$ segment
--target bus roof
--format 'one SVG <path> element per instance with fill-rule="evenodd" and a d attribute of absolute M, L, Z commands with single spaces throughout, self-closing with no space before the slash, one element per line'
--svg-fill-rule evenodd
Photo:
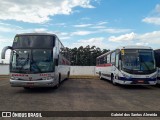
<path fill-rule="evenodd" d="M 130 46 L 121 46 L 116 49 L 121 49 L 119 50 L 124 49 L 153 49 L 151 47 L 145 46 L 132 45 Z"/>
<path fill-rule="evenodd" d="M 31 35 L 43 35 L 56 36 L 57 38 L 57 35 L 52 33 L 38 33 L 34 32 L 36 33 L 26 33 L 16 34 L 16 36 Z"/>
<path fill-rule="evenodd" d="M 63 47 L 63 45 L 59 39 L 55 34 L 49 33 L 23 33 L 19 34 L 16 34 L 14 41 L 13 40 L 12 48 L 17 49 L 23 49 L 21 48 L 28 49 L 32 48 L 39 49 L 39 48 L 44 49 L 44 48 L 46 49 L 50 49 L 54 47 L 55 45 L 55 40 L 58 40 L 62 45 Z M 30 39 L 31 36 L 38 36 L 36 37 L 32 37 L 34 38 Z"/>
<path fill-rule="evenodd" d="M 131 45 L 133 46 L 122 46 L 118 47 L 115 49 L 101 55 L 96 58 L 99 58 L 113 52 L 114 51 L 118 49 L 120 50 L 123 49 L 153 49 L 151 47 L 145 46 Z"/>

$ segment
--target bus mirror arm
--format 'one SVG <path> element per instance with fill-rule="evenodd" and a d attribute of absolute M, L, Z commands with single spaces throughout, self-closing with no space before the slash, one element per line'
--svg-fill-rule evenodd
<path fill-rule="evenodd" d="M 12 47 L 11 46 L 7 46 L 3 48 L 1 54 L 1 59 L 5 59 L 5 54 L 8 49 L 11 49 L 12 51 Z"/>
<path fill-rule="evenodd" d="M 58 66 L 58 59 L 53 60 L 55 61 L 55 66 Z"/>

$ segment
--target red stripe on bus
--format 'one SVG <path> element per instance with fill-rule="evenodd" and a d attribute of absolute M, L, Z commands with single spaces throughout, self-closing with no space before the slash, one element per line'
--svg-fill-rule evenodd
<path fill-rule="evenodd" d="M 97 67 L 105 67 L 112 66 L 112 64 L 102 64 L 100 65 L 95 66 Z"/>

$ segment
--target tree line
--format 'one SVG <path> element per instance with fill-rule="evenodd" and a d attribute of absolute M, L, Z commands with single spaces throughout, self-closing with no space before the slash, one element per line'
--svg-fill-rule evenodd
<path fill-rule="evenodd" d="M 95 66 L 96 64 L 96 58 L 101 55 L 111 50 L 107 49 L 100 49 L 100 48 L 95 46 L 91 46 L 91 48 L 89 45 L 85 47 L 81 46 L 78 49 L 77 47 L 73 48 L 67 48 L 67 52 L 68 51 L 70 55 L 70 59 L 71 65 L 80 66 Z"/>

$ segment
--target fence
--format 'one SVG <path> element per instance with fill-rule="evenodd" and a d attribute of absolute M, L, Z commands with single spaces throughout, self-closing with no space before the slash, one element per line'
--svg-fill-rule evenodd
<path fill-rule="evenodd" d="M 89 75 L 94 76 L 95 74 L 95 66 L 71 66 L 70 76 L 71 75 Z M 0 75 L 8 75 L 9 73 L 9 65 L 0 65 Z"/>

